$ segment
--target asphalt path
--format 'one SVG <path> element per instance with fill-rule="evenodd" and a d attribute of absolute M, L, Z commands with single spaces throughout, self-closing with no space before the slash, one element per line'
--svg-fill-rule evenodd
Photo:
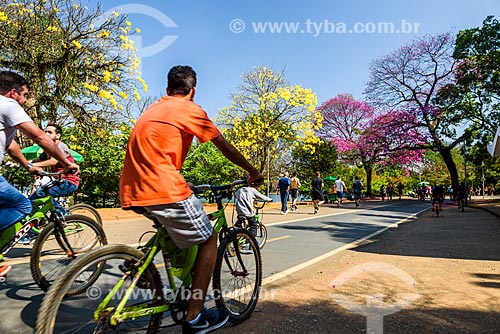
<path fill-rule="evenodd" d="M 361 207 L 356 209 L 351 202 L 343 208 L 321 208 L 318 215 L 313 215 L 310 208 L 301 207 L 299 211 L 286 216 L 281 216 L 273 209 L 262 217 L 268 229 L 268 242 L 262 250 L 264 275 L 264 285 L 289 273 L 303 268 L 309 264 L 371 237 L 406 220 L 411 218 L 421 211 L 429 208 L 429 201 L 423 202 L 412 200 L 403 200 L 405 201 L 363 202 Z M 33 281 L 29 268 L 29 247 L 19 247 L 12 250 L 7 261 L 14 266 L 6 282 L 0 283 L 0 333 L 19 334 L 32 333 L 38 309 L 44 294 Z M 126 243 L 136 246 L 139 236 L 146 230 L 150 230 L 151 222 L 143 218 L 112 222 L 105 222 L 104 226 L 110 243 Z"/>
<path fill-rule="evenodd" d="M 300 269 L 314 262 L 341 250 L 349 247 L 354 243 L 360 242 L 415 216 L 419 212 L 429 208 L 429 202 L 409 201 L 390 201 L 384 202 L 375 201 L 363 203 L 361 207 L 356 209 L 351 204 L 341 209 L 335 209 L 333 213 L 321 216 L 307 216 L 302 218 L 275 223 L 266 224 L 268 231 L 268 242 L 262 250 L 264 278 L 264 284 L 279 278 L 286 274 Z"/>

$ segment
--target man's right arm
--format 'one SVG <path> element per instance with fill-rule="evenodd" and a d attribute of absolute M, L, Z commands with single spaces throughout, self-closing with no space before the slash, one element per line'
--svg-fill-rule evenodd
<path fill-rule="evenodd" d="M 79 166 L 69 161 L 60 150 L 51 138 L 46 134 L 33 122 L 24 122 L 17 125 L 16 127 L 24 133 L 28 138 L 32 140 L 41 147 L 42 147 L 44 151 L 52 157 L 59 161 L 64 168 L 65 172 L 73 169 L 76 173 L 79 173 Z"/>
<path fill-rule="evenodd" d="M 246 160 L 246 158 L 232 145 L 221 135 L 216 137 L 212 141 L 217 148 L 221 151 L 226 158 L 235 164 L 244 169 L 249 173 L 248 182 L 249 184 L 256 180 L 263 178 L 262 174 Z"/>

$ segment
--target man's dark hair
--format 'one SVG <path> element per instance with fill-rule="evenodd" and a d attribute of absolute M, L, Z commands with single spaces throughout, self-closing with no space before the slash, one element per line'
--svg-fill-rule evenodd
<path fill-rule="evenodd" d="M 55 129 L 56 134 L 61 134 L 62 137 L 62 130 L 61 126 L 60 126 L 57 124 L 53 123 L 49 123 L 45 128 L 50 127 L 48 126 L 56 128 Z"/>
<path fill-rule="evenodd" d="M 179 65 L 170 69 L 168 76 L 168 86 L 167 86 L 170 95 L 175 95 L 179 94 L 184 96 L 188 94 L 192 88 L 196 87 L 197 80 L 196 76 L 196 72 L 189 66 L 183 66 Z"/>
<path fill-rule="evenodd" d="M 3 95 L 7 93 L 12 89 L 14 89 L 19 92 L 21 92 L 23 86 L 28 86 L 28 81 L 22 76 L 12 71 L 0 71 L 0 94 Z"/>

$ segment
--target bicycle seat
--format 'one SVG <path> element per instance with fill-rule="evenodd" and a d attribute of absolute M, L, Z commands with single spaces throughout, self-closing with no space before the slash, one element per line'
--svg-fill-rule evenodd
<path fill-rule="evenodd" d="M 147 211 L 144 207 L 134 206 L 133 207 L 123 208 L 123 210 L 130 210 L 138 214 L 143 215 L 147 218 L 153 221 L 153 227 L 156 228 L 162 227 L 162 224 L 155 218 L 150 216 Z"/>

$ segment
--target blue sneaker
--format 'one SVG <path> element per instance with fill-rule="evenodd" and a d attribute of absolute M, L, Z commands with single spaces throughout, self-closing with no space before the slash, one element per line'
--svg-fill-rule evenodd
<path fill-rule="evenodd" d="M 229 319 L 229 314 L 228 310 L 224 308 L 221 309 L 217 308 L 208 310 L 202 307 L 200 314 L 194 323 L 186 321 L 182 321 L 182 334 L 202 334 L 212 332 L 218 329 L 226 324 Z"/>
<path fill-rule="evenodd" d="M 30 230 L 22 239 L 18 241 L 19 244 L 28 245 L 34 242 L 37 236 L 38 235 L 34 232 Z"/>

